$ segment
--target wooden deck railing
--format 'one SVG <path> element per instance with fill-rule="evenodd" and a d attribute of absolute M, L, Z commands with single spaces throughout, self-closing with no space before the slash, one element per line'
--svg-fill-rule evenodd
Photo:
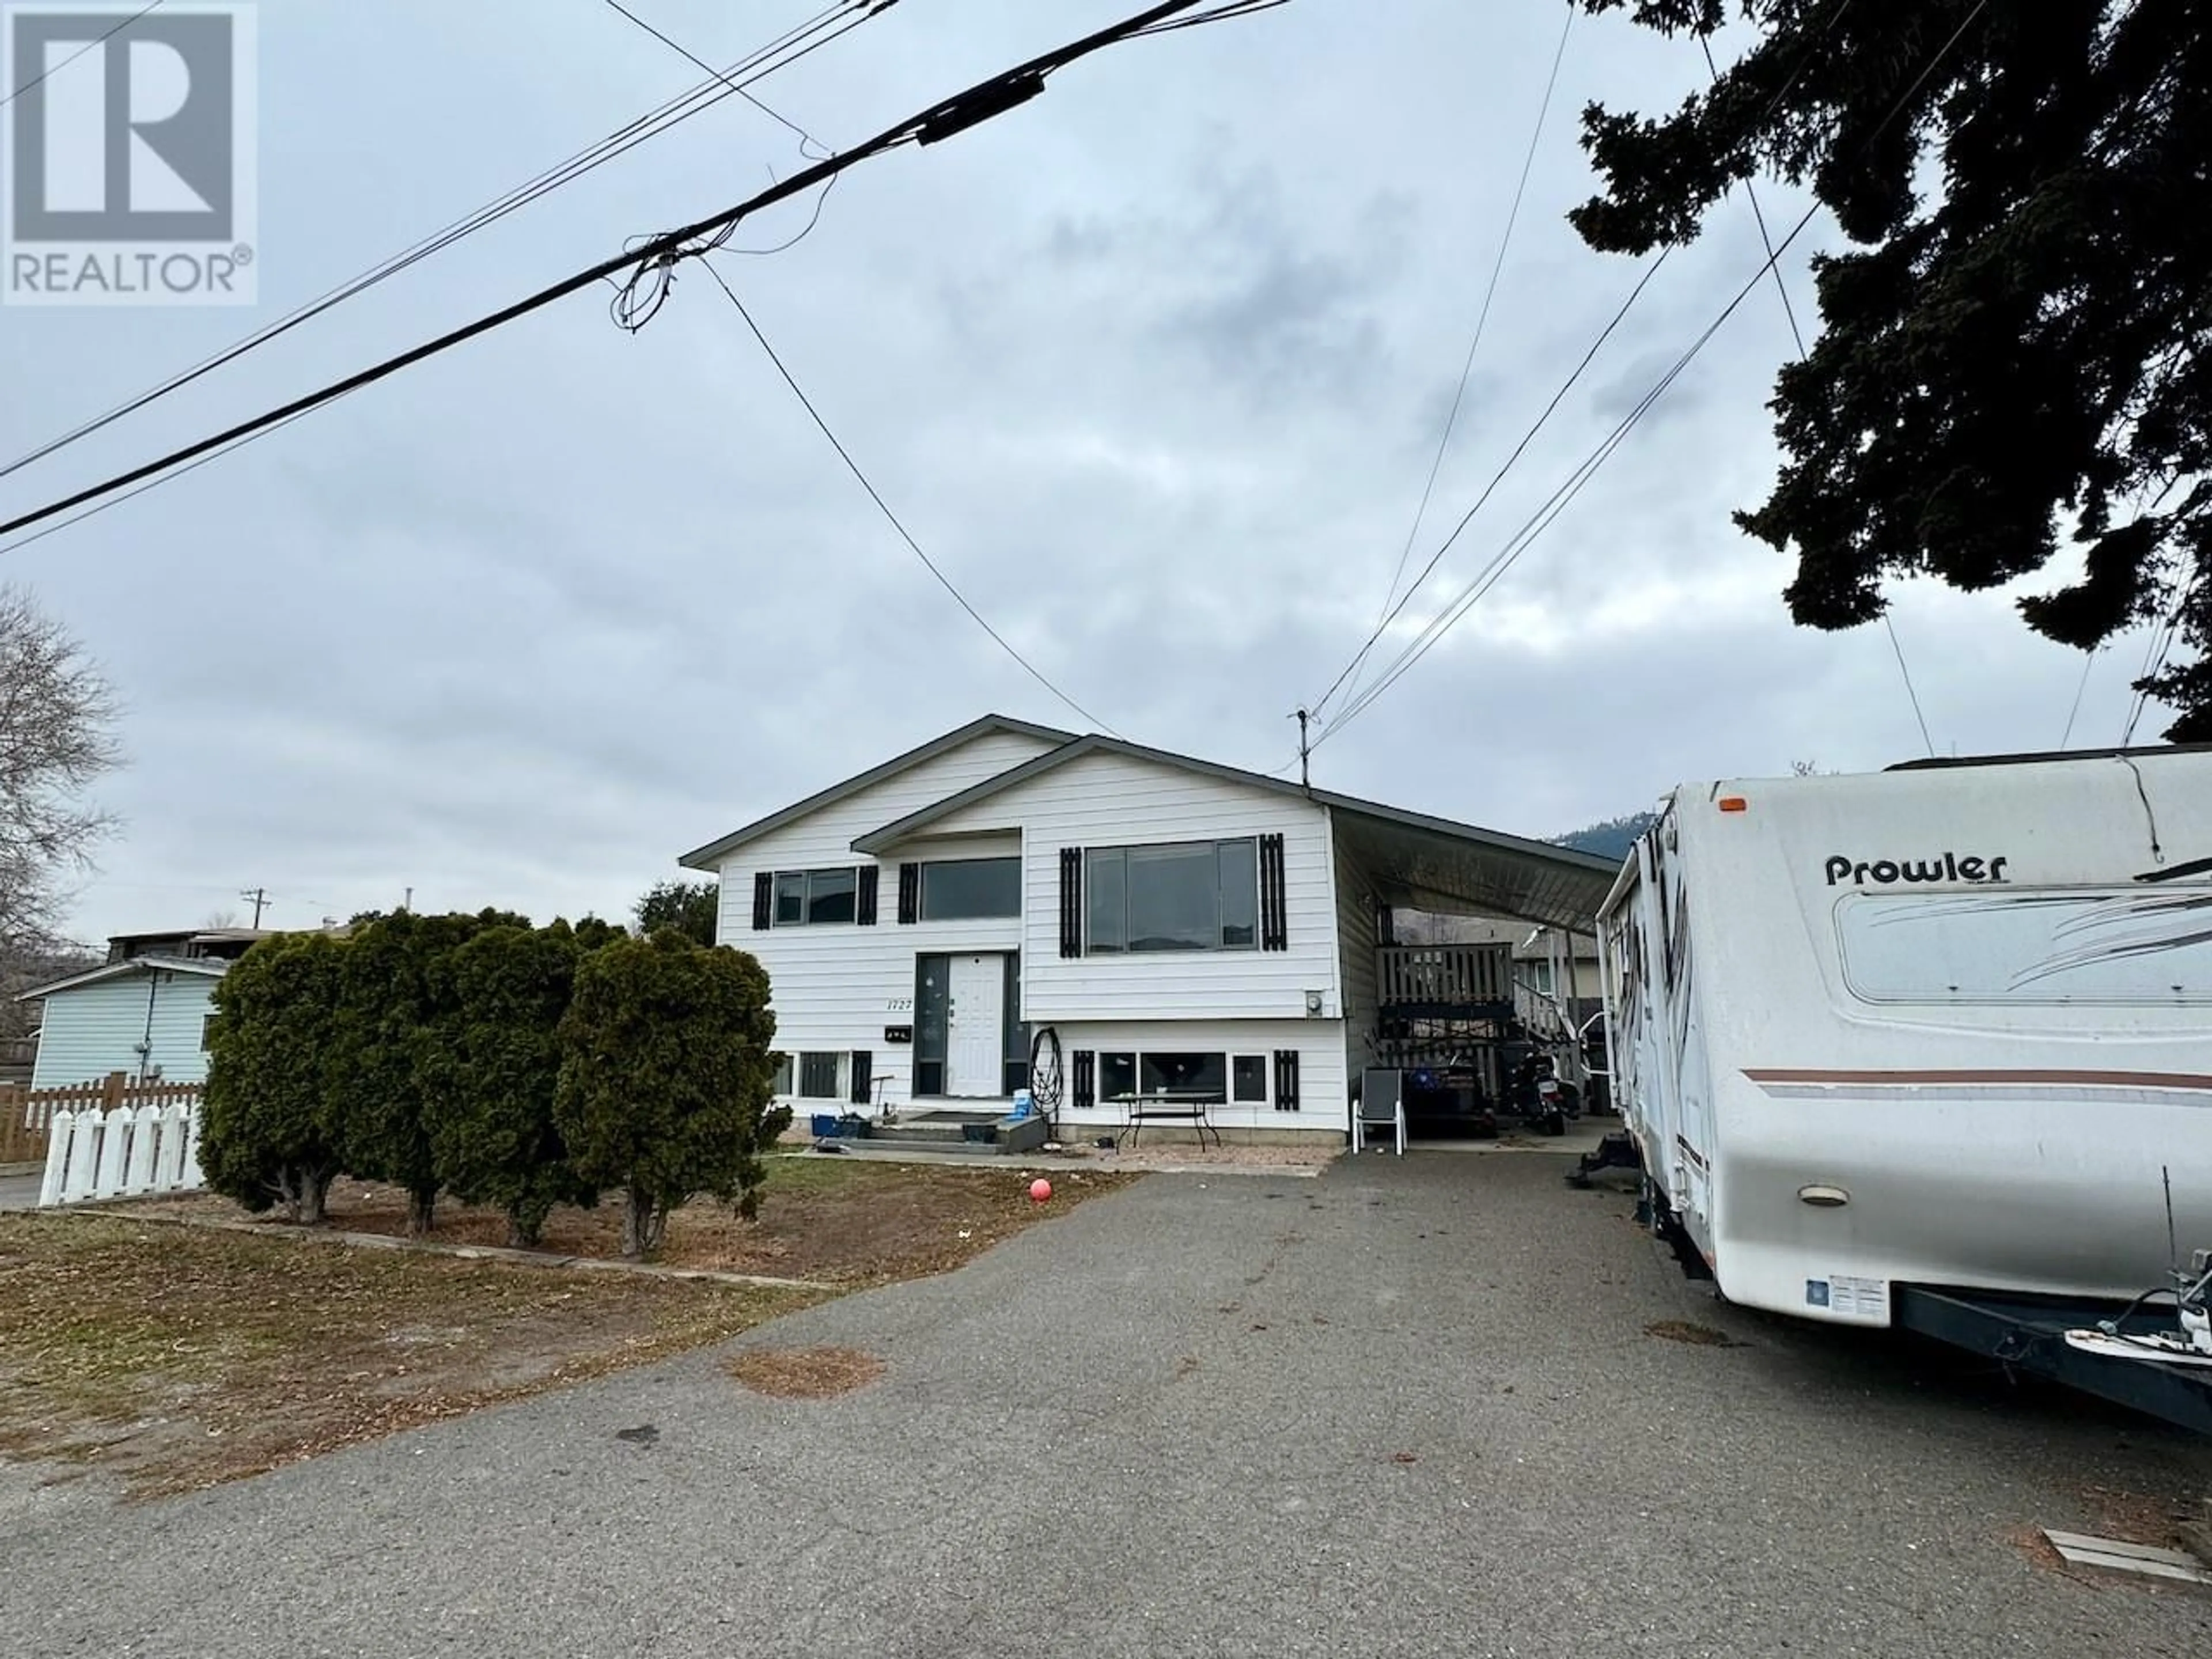
<path fill-rule="evenodd" d="M 1377 952 L 1379 1002 L 1383 1009 L 1469 1009 L 1514 1003 L 1510 945 L 1483 944 L 1431 946 L 1382 946 Z"/>

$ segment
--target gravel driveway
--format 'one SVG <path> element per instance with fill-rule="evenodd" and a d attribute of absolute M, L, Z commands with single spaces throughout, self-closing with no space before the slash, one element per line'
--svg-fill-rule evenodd
<path fill-rule="evenodd" d="M 883 1382 L 836 1401 L 777 1401 L 743 1393 L 706 1353 L 175 1501 L 122 1509 L 90 1480 L 40 1488 L 29 1471 L 0 1471 L 0 1625 L 9 1650 L 40 1654 L 649 1656 L 1692 1655 L 2201 1655 L 2212 1651 L 2212 1594 L 2077 1582 L 2035 1564 L 2017 1540 L 2036 1522 L 2096 1530 L 2107 1492 L 2154 1501 L 2212 1489 L 2207 1450 L 2064 1396 L 2019 1395 L 1903 1346 L 1717 1310 L 1633 1225 L 1624 1195 L 1570 1192 L 1550 1156 L 1370 1157 L 1314 1180 L 1158 1176 L 1023 1236 L 956 1275 L 849 1298 L 750 1334 L 742 1344 L 853 1343 L 889 1361 Z M 1645 1334 L 1668 1319 L 1723 1328 L 1740 1346 L 1693 1346 Z"/>

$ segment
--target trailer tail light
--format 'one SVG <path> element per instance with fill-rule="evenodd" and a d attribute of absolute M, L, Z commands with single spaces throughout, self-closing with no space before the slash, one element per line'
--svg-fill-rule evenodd
<path fill-rule="evenodd" d="M 1747 799 L 1740 796 L 1721 797 L 1717 803 L 1718 810 L 1724 813 L 1742 813 L 1747 810 Z"/>

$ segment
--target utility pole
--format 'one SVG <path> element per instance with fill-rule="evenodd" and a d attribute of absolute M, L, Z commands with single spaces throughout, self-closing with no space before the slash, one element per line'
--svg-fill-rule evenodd
<path fill-rule="evenodd" d="M 252 925 L 254 930 L 258 931 L 260 927 L 262 915 L 269 902 L 264 887 L 240 892 L 241 899 L 251 902 L 253 906 L 253 917 Z"/>
<path fill-rule="evenodd" d="M 1295 716 L 1300 726 L 1299 758 L 1302 787 L 1310 795 L 1310 785 L 1309 764 L 1310 752 L 1308 732 L 1310 716 L 1308 709 L 1299 708 Z"/>

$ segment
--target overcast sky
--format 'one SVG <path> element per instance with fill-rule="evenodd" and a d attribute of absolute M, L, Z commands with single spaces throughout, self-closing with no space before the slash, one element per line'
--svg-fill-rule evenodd
<path fill-rule="evenodd" d="M 878 516 L 708 277 L 695 270 L 635 337 L 586 295 L 369 390 L 216 464 L 0 560 L 87 644 L 121 690 L 129 765 L 102 792 L 126 822 L 74 911 L 83 937 L 245 915 L 240 889 L 266 887 L 276 925 L 394 905 L 618 915 L 685 849 L 988 710 L 1081 726 L 957 610 Z M 720 261 L 779 352 L 915 536 L 999 629 L 1097 719 L 1133 739 L 1265 771 L 1294 757 L 1293 708 L 1318 696 L 1376 623 L 1465 358 L 1562 16 L 1542 0 L 1295 0 L 1264 15 L 1123 46 L 1061 74 L 1042 99 L 945 145 L 896 151 L 846 175 L 808 238 L 775 257 Z M 1923 748 L 1887 634 L 1797 631 L 1779 599 L 1789 563 L 1734 530 L 1729 510 L 1759 501 L 1776 463 L 1764 402 L 1790 337 L 1771 288 L 1746 307 L 1552 530 L 1401 684 L 1319 746 L 1317 782 L 1498 829 L 1546 836 L 1643 806 L 1680 780 L 1890 763 Z M 260 307 L 256 310 L 0 310 L 0 448 L 9 459 L 415 241 L 702 78 L 599 0 L 270 0 L 260 7 Z M 790 133 L 733 99 L 161 406 L 0 483 L 0 508 L 24 509 L 507 301 L 657 231 L 738 201 L 802 162 Z M 1627 292 L 1638 267 L 1584 249 L 1562 216 L 1593 189 L 1574 121 L 1585 102 L 1670 106 L 1705 73 L 1695 46 L 1650 38 L 1618 16 L 1578 20 L 1456 434 L 1413 556 L 1425 562 Z M 985 75 L 1134 9 L 1134 0 L 906 0 L 756 90 L 830 145 L 846 145 Z M 1407 613 L 1395 645 L 1469 580 L 1759 264 L 1758 229 L 1740 198 L 1674 259 Z M 1963 752 L 2056 745 L 2081 680 L 2081 658 L 2027 635 L 2008 598 L 1909 587 L 1893 613 L 1937 747 Z M 731 63 L 818 9 L 816 0 L 635 0 L 633 9 L 704 58 Z M 2139 640 L 2094 664 L 2074 742 L 2118 739 Z M 781 243 L 806 222 L 802 205 L 746 226 L 739 246 Z M 1810 233 L 1784 266 L 1808 323 Z M 1793 223 L 1802 205 L 1776 185 L 1769 220 Z"/>

